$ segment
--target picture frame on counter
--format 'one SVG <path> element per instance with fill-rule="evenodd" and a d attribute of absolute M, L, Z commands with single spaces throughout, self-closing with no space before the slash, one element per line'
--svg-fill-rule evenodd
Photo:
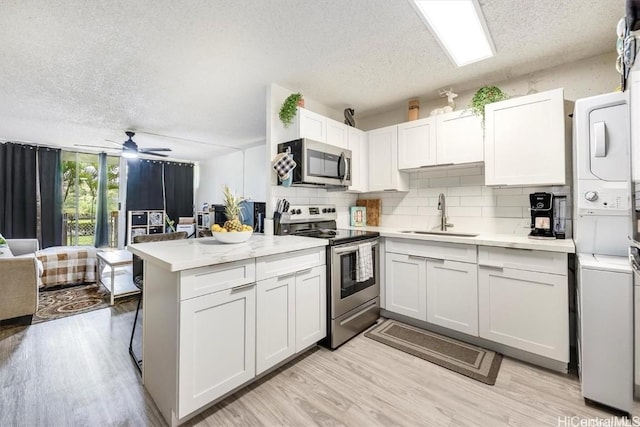
<path fill-rule="evenodd" d="M 350 207 L 350 225 L 355 227 L 366 226 L 366 207 L 360 206 L 356 206 L 354 207 Z"/>

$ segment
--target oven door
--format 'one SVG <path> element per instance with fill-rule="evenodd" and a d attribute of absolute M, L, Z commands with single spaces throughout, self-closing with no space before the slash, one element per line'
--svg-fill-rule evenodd
<path fill-rule="evenodd" d="M 379 253 L 378 238 L 341 245 L 337 245 L 331 248 L 331 282 L 330 286 L 331 298 L 331 317 L 334 319 L 363 304 L 379 296 Z M 372 253 L 374 276 L 366 281 L 359 282 L 356 280 L 357 256 L 359 244 L 370 242 L 372 247 Z"/>

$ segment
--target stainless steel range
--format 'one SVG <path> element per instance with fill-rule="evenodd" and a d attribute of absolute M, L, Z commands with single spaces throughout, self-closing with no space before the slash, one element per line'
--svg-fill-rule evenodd
<path fill-rule="evenodd" d="M 327 337 L 325 345 L 334 349 L 375 323 L 379 316 L 380 307 L 379 296 L 379 233 L 360 230 L 336 229 L 336 210 L 334 205 L 300 206 L 289 206 L 288 212 L 282 213 L 277 233 L 281 235 L 294 235 L 329 239 L 326 255 L 327 275 L 327 296 L 328 300 Z M 373 266 L 373 277 L 360 281 L 356 280 L 359 251 L 371 246 Z"/>

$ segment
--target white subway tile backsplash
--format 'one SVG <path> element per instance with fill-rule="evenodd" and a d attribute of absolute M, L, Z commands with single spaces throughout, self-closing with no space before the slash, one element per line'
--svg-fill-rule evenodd
<path fill-rule="evenodd" d="M 470 175 L 468 176 L 461 176 L 460 179 L 460 185 L 463 186 L 469 186 L 484 185 L 484 176 L 482 175 Z"/>
<path fill-rule="evenodd" d="M 448 215 L 452 217 L 478 217 L 482 216 L 482 207 L 447 207 Z"/>
<path fill-rule="evenodd" d="M 456 225 L 456 230 L 479 231 L 524 234 L 528 233 L 530 213 L 529 208 L 529 193 L 538 191 L 553 192 L 557 194 L 571 194 L 569 186 L 543 187 L 488 187 L 484 185 L 484 168 L 477 165 L 465 166 L 410 172 L 410 191 L 406 193 L 397 193 L 391 192 L 362 194 L 359 198 L 380 198 L 382 206 L 381 226 L 396 227 L 416 227 L 424 229 L 437 226 L 441 212 L 437 210 L 438 196 L 441 192 L 446 195 L 447 214 L 451 222 Z M 353 200 L 351 195 L 339 196 L 331 196 L 332 193 L 325 193 L 334 200 L 347 203 Z M 317 190 L 319 194 L 325 191 Z"/>
<path fill-rule="evenodd" d="M 495 197 L 491 196 L 462 196 L 459 198 L 460 206 L 491 206 L 495 205 Z M 446 204 L 449 205 L 449 203 Z"/>
<path fill-rule="evenodd" d="M 433 178 L 429 179 L 429 187 L 433 188 L 444 187 L 454 187 L 460 185 L 460 177 L 446 177 L 444 178 Z"/>
<path fill-rule="evenodd" d="M 447 189 L 447 196 L 480 196 L 482 193 L 482 187 L 478 186 L 468 186 L 466 187 L 451 187 Z"/>
<path fill-rule="evenodd" d="M 529 201 L 529 195 L 507 195 L 505 196 L 497 196 L 497 206 L 521 207 L 525 206 L 529 206 L 530 202 Z"/>

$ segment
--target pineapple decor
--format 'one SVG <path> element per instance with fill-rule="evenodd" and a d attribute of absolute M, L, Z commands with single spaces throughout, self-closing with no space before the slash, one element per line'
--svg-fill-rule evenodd
<path fill-rule="evenodd" d="M 212 232 L 241 232 L 252 231 L 252 227 L 247 225 L 243 225 L 240 220 L 241 211 L 240 210 L 240 203 L 242 199 L 234 195 L 231 191 L 226 184 L 223 190 L 225 210 L 225 215 L 227 220 L 222 227 L 215 223 L 212 227 Z"/>

